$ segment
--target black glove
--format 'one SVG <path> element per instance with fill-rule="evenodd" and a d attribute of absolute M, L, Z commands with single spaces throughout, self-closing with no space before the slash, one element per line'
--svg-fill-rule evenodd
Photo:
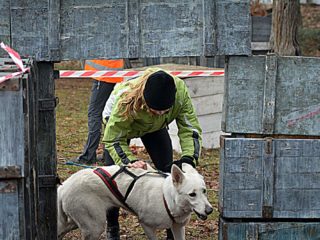
<path fill-rule="evenodd" d="M 182 157 L 180 158 L 182 159 L 173 162 L 173 164 L 176 164 L 182 171 L 182 163 L 186 163 L 191 165 L 194 169 L 196 167 L 194 162 L 192 158 L 188 156 L 184 156 Z"/>

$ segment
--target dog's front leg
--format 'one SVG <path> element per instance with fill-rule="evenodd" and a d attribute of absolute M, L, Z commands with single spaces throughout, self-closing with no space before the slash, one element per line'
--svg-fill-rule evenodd
<path fill-rule="evenodd" d="M 157 240 L 156 233 L 156 229 L 153 228 L 145 224 L 141 223 L 141 225 L 143 228 L 145 233 L 149 240 Z"/>
<path fill-rule="evenodd" d="M 185 226 L 183 225 L 177 224 L 173 224 L 172 228 L 171 229 L 174 236 L 174 239 L 177 240 L 185 240 Z"/>

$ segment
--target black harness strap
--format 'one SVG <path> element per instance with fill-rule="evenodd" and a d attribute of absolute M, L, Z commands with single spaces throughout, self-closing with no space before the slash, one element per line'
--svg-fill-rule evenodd
<path fill-rule="evenodd" d="M 116 182 L 112 179 L 111 180 L 111 176 L 108 172 L 101 168 L 98 168 L 94 170 L 94 173 L 98 175 L 106 185 L 108 188 L 119 201 L 130 211 L 136 215 L 134 211 L 125 201 L 123 196 L 119 190 L 118 189 Z M 119 172 L 121 170 L 120 168 Z"/>
<path fill-rule="evenodd" d="M 126 166 L 121 166 L 119 170 L 111 176 L 107 171 L 101 168 L 94 169 L 94 173 L 98 175 L 113 194 L 126 208 L 136 215 L 132 208 L 130 208 L 126 201 L 132 190 L 137 180 L 146 175 L 151 173 L 156 174 L 154 173 L 158 174 L 163 177 L 169 176 L 165 173 L 161 171 L 152 172 L 148 171 L 138 176 L 128 170 Z M 125 173 L 132 177 L 134 179 L 133 180 L 130 184 L 126 192 L 125 196 L 123 196 L 119 190 L 117 185 L 114 179 L 121 173 Z M 167 212 L 169 213 L 171 212 L 167 209 L 166 205 Z M 173 215 L 169 214 L 170 218 L 173 217 L 171 216 Z"/>
<path fill-rule="evenodd" d="M 132 190 L 134 186 L 134 185 L 138 179 L 146 175 L 151 173 L 155 173 L 161 175 L 162 177 L 166 177 L 168 176 L 167 174 L 163 172 L 158 170 L 159 171 L 153 172 L 149 172 L 149 171 L 142 174 L 138 176 L 133 173 L 126 168 L 128 167 L 123 166 L 122 169 L 123 167 L 122 171 L 126 173 L 133 178 L 133 180 L 130 184 L 125 195 L 124 200 L 125 201 L 126 201 Z"/>

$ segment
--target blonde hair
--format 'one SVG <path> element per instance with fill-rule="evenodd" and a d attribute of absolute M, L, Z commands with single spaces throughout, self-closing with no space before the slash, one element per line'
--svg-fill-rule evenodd
<path fill-rule="evenodd" d="M 147 106 L 145 102 L 143 94 L 146 82 L 150 75 L 157 71 L 154 70 L 156 69 L 147 69 L 137 82 L 133 83 L 128 82 L 130 89 L 129 91 L 125 91 L 121 94 L 121 98 L 118 103 L 118 108 L 122 110 L 120 114 L 120 116 L 125 117 L 123 118 L 128 119 L 135 116 L 139 110 L 143 109 L 147 109 Z"/>

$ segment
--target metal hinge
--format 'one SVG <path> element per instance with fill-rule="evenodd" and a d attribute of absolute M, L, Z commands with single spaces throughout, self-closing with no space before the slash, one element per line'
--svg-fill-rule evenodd
<path fill-rule="evenodd" d="M 54 97 L 56 98 L 50 98 L 40 99 L 38 100 L 39 104 L 39 111 L 50 111 L 54 110 L 56 106 L 57 106 L 59 101 L 58 97 Z"/>
<path fill-rule="evenodd" d="M 272 154 L 273 150 L 273 145 L 272 147 L 273 141 L 273 139 L 271 138 L 266 138 L 265 153 L 268 154 Z"/>
<path fill-rule="evenodd" d="M 60 179 L 57 175 L 40 175 L 39 177 L 38 175 L 39 183 L 39 187 L 45 188 L 45 187 L 49 188 L 47 187 L 55 187 L 59 184 L 61 184 Z"/>
<path fill-rule="evenodd" d="M 59 79 L 60 77 L 60 71 L 56 70 L 54 70 L 53 73 L 53 78 L 55 79 Z"/>
<path fill-rule="evenodd" d="M 7 179 L 18 178 L 22 178 L 21 169 L 21 167 L 19 166 L 1 166 L 0 169 L 0 179 Z"/>
<path fill-rule="evenodd" d="M 273 217 L 273 207 L 271 206 L 263 206 L 262 211 L 262 216 L 263 218 L 267 218 L 269 219 Z"/>
<path fill-rule="evenodd" d="M 20 82 L 19 78 L 15 78 L 11 79 L 0 84 L 0 91 L 19 91 L 20 89 Z"/>

